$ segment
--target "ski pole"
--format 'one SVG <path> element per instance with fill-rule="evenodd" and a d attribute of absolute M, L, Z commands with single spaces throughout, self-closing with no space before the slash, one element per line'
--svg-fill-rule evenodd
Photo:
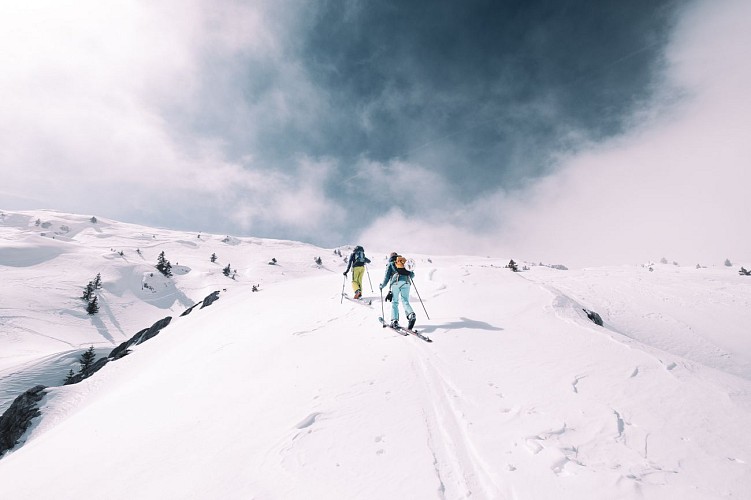
<path fill-rule="evenodd" d="M 430 319 L 426 309 L 415 284 L 413 279 L 410 279 L 411 282 L 414 287 L 422 306 L 426 314 L 426 316 L 428 320 Z"/>
<path fill-rule="evenodd" d="M 345 273 L 343 280 L 343 284 L 341 293 L 340 304 L 343 303 L 344 290 L 346 282 L 346 275 Z"/>
<path fill-rule="evenodd" d="M 381 297 L 381 301 L 382 313 L 383 322 L 382 326 L 385 328 L 387 326 L 385 323 L 385 314 L 384 309 L 382 288 L 379 287 Z"/>
<path fill-rule="evenodd" d="M 368 278 L 368 279 L 370 286 L 371 292 L 373 292 L 373 289 L 371 279 L 369 273 L 368 267 L 366 265 L 365 267 L 366 271 Z"/>

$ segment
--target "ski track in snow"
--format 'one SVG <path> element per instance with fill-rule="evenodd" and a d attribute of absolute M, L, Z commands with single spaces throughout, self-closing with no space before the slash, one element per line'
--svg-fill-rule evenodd
<path fill-rule="evenodd" d="M 436 369 L 426 353 L 417 353 L 417 376 L 423 380 L 427 390 L 429 404 L 425 406 L 432 408 L 432 413 L 424 416 L 430 436 L 429 445 L 435 458 L 436 473 L 441 486 L 442 498 L 468 498 L 473 495 L 482 498 L 499 498 L 500 493 L 491 476 L 489 466 L 485 464 L 473 443 L 468 431 L 471 424 L 460 409 L 461 393 L 453 384 Z"/>

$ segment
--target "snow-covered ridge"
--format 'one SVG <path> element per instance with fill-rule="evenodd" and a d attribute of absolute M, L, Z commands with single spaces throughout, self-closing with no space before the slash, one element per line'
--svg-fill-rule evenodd
<path fill-rule="evenodd" d="M 0 223 L 0 271 L 2 275 L 0 390 L 10 375 L 92 345 L 103 348 L 118 344 L 158 318 L 179 313 L 215 289 L 223 290 L 218 303 L 173 323 L 159 335 L 77 385 L 51 388 L 41 404 L 43 416 L 35 424 L 24 446 L 0 459 L 0 483 L 10 498 L 81 498 L 84 479 L 93 495 L 106 490 L 111 498 L 713 498 L 744 497 L 751 489 L 751 439 L 746 431 L 751 417 L 750 346 L 744 325 L 750 324 L 751 281 L 728 267 L 701 269 L 656 265 L 653 270 L 631 266 L 564 271 L 538 266 L 517 274 L 503 268 L 509 257 L 416 257 L 416 282 L 423 303 L 412 296 L 420 328 L 434 339 L 432 345 L 382 329 L 376 318 L 382 314 L 379 289 L 386 252 L 366 249 L 373 261 L 364 285 L 371 308 L 341 300 L 344 262 L 335 252 L 300 243 L 175 232 L 49 212 L 8 213 Z M 162 293 L 140 289 L 162 251 L 181 272 L 151 286 L 174 289 Z M 101 310 L 92 318 L 82 310 L 81 289 L 98 273 L 102 273 Z M 601 313 L 604 328 L 587 319 L 584 308 Z M 221 274 L 228 262 L 238 271 L 235 281 Z M 24 257 L 13 248 L 27 248 L 34 256 Z M 35 220 L 52 223 L 40 229 Z"/>

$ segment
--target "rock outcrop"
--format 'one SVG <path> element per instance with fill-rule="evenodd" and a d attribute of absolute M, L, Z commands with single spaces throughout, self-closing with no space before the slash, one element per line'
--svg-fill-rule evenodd
<path fill-rule="evenodd" d="M 24 434 L 30 426 L 33 419 L 41 415 L 38 404 L 46 394 L 44 385 L 39 385 L 28 390 L 16 398 L 11 405 L 3 414 L 0 418 L 0 456 L 15 447 L 22 438 Z"/>
<path fill-rule="evenodd" d="M 583 309 L 589 319 L 599 326 L 603 326 L 603 321 L 599 314 L 593 311 L 587 310 L 588 309 Z"/>

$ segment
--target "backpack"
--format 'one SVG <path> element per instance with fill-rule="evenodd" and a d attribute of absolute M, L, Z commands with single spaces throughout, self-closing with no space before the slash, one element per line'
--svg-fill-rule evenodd
<path fill-rule="evenodd" d="M 364 265 L 366 262 L 366 260 L 363 248 L 359 246 L 355 248 L 354 254 L 354 258 L 353 260 L 355 264 L 360 264 Z"/>

